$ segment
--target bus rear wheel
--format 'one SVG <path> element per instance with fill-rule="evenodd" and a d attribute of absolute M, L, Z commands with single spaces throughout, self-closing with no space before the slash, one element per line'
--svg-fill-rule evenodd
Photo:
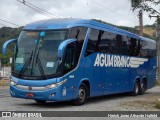
<path fill-rule="evenodd" d="M 145 81 L 142 81 L 140 84 L 140 89 L 139 94 L 142 95 L 143 95 L 146 89 L 146 86 Z"/>
<path fill-rule="evenodd" d="M 86 101 L 88 96 L 87 87 L 86 85 L 82 83 L 79 88 L 78 92 L 78 96 L 77 99 L 73 100 L 74 105 L 75 105 L 79 106 L 84 104 Z"/>
<path fill-rule="evenodd" d="M 139 87 L 140 89 L 139 84 L 139 83 L 140 82 L 136 81 L 134 87 L 134 89 L 132 93 L 133 96 L 137 96 L 139 93 Z"/>

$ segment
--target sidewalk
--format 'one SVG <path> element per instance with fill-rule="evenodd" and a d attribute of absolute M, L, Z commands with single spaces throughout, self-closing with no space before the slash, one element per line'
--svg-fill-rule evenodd
<path fill-rule="evenodd" d="M 7 89 L 9 89 L 9 86 L 3 86 L 5 87 L 1 86 L 0 85 L 0 90 Z"/>

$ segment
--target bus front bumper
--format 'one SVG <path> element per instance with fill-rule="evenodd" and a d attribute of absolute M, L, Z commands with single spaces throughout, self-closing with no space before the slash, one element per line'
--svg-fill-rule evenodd
<path fill-rule="evenodd" d="M 52 101 L 63 101 L 71 99 L 69 96 L 71 96 L 66 94 L 67 92 L 67 88 L 63 86 L 61 86 L 49 89 L 43 90 L 38 89 L 34 90 L 35 88 L 33 87 L 34 88 L 32 91 L 31 89 L 33 88 L 28 88 L 27 86 L 27 89 L 25 88 L 22 89 L 21 87 L 17 86 L 10 85 L 10 93 L 12 97 L 20 98 L 29 99 L 39 100 Z"/>

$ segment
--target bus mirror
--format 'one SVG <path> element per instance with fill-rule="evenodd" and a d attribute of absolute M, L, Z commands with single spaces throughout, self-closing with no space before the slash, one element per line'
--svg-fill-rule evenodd
<path fill-rule="evenodd" d="M 58 57 L 61 58 L 63 57 L 64 52 L 67 45 L 73 42 L 77 41 L 77 39 L 68 39 L 64 41 L 59 45 L 58 50 Z"/>
<path fill-rule="evenodd" d="M 17 39 L 11 39 L 7 41 L 3 44 L 2 50 L 2 54 L 5 55 L 7 54 L 7 49 L 10 44 L 18 42 L 17 41 Z"/>

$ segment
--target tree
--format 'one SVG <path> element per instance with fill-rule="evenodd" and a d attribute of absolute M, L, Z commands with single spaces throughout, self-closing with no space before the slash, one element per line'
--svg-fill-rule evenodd
<path fill-rule="evenodd" d="M 160 5 L 160 0 L 130 0 L 132 9 L 132 11 L 139 10 L 139 11 L 142 10 L 146 12 L 148 12 L 148 13 L 153 15 L 154 14 L 159 14 L 160 16 L 160 11 L 159 13 L 160 9 L 160 8 L 159 6 L 159 10 L 157 10 L 153 7 L 158 6 Z"/>
<path fill-rule="evenodd" d="M 157 14 L 160 15 L 160 9 L 158 10 L 155 9 L 154 6 L 158 6 L 160 4 L 160 0 L 130 0 L 133 13 L 135 10 L 138 10 L 139 21 L 140 25 L 140 35 L 143 36 L 143 12 L 146 12 L 153 15 L 153 14 Z"/>
<path fill-rule="evenodd" d="M 0 51 L 1 49 L 2 51 L 2 47 L 4 43 L 4 42 L 10 39 L 17 38 L 20 33 L 20 32 L 22 28 L 23 27 L 17 28 L 5 27 L 1 27 L 3 28 L 0 28 Z M 14 45 L 10 45 L 8 48 L 7 53 L 7 55 L 3 56 L 1 51 L 0 52 L 0 59 L 2 63 L 3 66 L 9 66 L 10 65 L 9 60 L 10 57 L 12 57 L 13 49 L 14 49 Z"/>

